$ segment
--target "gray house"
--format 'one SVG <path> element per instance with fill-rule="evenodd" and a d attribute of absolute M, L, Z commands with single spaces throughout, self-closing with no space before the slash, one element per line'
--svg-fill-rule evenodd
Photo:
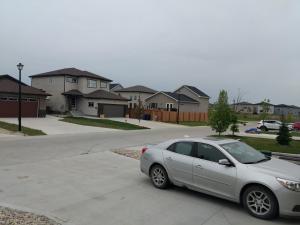
<path fill-rule="evenodd" d="M 128 103 L 128 107 L 130 108 L 134 108 L 138 106 L 139 102 L 140 101 L 143 107 L 146 107 L 146 103 L 145 100 L 149 97 L 158 92 L 148 87 L 140 85 L 136 85 L 134 86 L 133 86 L 116 90 L 113 92 L 117 93 L 123 97 L 129 99 Z"/>
<path fill-rule="evenodd" d="M 121 117 L 125 116 L 127 109 L 127 105 L 128 99 L 109 91 L 109 85 L 111 81 L 110 79 L 95 74 L 90 72 L 81 70 L 74 68 L 67 68 L 29 76 L 33 79 L 31 80 L 32 86 L 44 90 L 51 95 L 47 104 L 48 109 L 56 112 L 77 111 L 82 114 L 94 116 L 117 117 Z"/>
<path fill-rule="evenodd" d="M 292 115 L 296 117 L 300 117 L 300 107 L 292 105 L 278 104 L 280 105 L 275 105 L 274 108 L 274 114 L 277 115 L 282 115 L 286 116 L 288 115 Z"/>
<path fill-rule="evenodd" d="M 184 112 L 208 112 L 209 102 L 209 96 L 197 88 L 192 86 L 184 85 L 178 89 L 174 92 L 158 92 L 151 96 L 146 99 L 147 108 L 152 109 L 160 109 L 170 111 L 177 111 L 179 105 L 179 111 Z"/>

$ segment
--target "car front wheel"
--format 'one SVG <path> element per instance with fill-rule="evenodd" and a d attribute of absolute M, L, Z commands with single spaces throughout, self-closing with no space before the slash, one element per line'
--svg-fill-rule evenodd
<path fill-rule="evenodd" d="M 169 180 L 168 175 L 166 171 L 163 167 L 159 165 L 156 165 L 151 168 L 150 175 L 151 180 L 154 186 L 158 188 L 163 189 L 167 188 L 169 184 Z"/>
<path fill-rule="evenodd" d="M 275 218 L 278 214 L 278 204 L 276 199 L 272 192 L 268 190 L 268 189 L 261 186 L 251 186 L 244 192 L 243 197 L 243 204 L 244 206 L 250 214 L 258 218 L 263 219 L 271 219 Z"/>

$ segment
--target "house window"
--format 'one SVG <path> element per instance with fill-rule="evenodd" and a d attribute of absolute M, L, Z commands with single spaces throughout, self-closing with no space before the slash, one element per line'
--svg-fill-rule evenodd
<path fill-rule="evenodd" d="M 67 77 L 66 80 L 67 82 L 74 83 L 78 83 L 78 79 L 73 77 Z"/>
<path fill-rule="evenodd" d="M 88 88 L 96 88 L 97 86 L 97 81 L 95 80 L 88 79 Z"/>
<path fill-rule="evenodd" d="M 137 100 L 137 96 L 134 96 L 134 100 Z"/>
<path fill-rule="evenodd" d="M 166 103 L 166 107 L 167 111 L 171 111 L 173 108 L 173 103 Z"/>
<path fill-rule="evenodd" d="M 151 109 L 157 109 L 157 105 L 158 107 L 157 103 L 151 103 L 150 106 Z"/>
<path fill-rule="evenodd" d="M 8 99 L 5 97 L 1 97 L 0 100 L 5 101 Z"/>
<path fill-rule="evenodd" d="M 100 83 L 100 87 L 103 88 L 107 88 L 107 82 L 105 82 L 101 81 Z"/>
<path fill-rule="evenodd" d="M 130 95 L 130 102 L 133 98 L 132 95 L 131 97 Z"/>
<path fill-rule="evenodd" d="M 129 103 L 129 108 L 132 109 L 132 103 Z"/>
<path fill-rule="evenodd" d="M 88 107 L 94 107 L 94 102 L 88 102 Z"/>

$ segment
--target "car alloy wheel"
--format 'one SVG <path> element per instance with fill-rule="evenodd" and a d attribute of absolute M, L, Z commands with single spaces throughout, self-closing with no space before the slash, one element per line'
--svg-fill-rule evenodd
<path fill-rule="evenodd" d="M 258 218 L 265 219 L 271 219 L 275 218 L 278 214 L 278 204 L 276 198 L 271 191 L 264 187 L 259 185 L 253 185 L 255 186 L 251 186 L 244 192 L 243 197 L 243 204 L 246 208 L 250 214 Z"/>
<path fill-rule="evenodd" d="M 260 216 L 265 215 L 269 213 L 271 209 L 271 203 L 269 197 L 264 193 L 260 191 L 253 191 L 247 194 L 247 205 L 250 210 L 255 214 L 260 215 Z"/>
<path fill-rule="evenodd" d="M 151 170 L 151 177 L 152 183 L 153 183 L 155 187 L 160 188 L 162 189 L 167 187 L 169 182 L 168 176 L 166 171 L 162 166 L 158 165 L 155 165 Z"/>

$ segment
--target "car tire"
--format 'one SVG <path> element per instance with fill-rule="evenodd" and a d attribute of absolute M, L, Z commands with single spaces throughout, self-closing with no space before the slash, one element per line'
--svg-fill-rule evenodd
<path fill-rule="evenodd" d="M 263 131 L 267 132 L 268 130 L 269 129 L 265 126 L 262 126 L 260 129 Z"/>
<path fill-rule="evenodd" d="M 169 185 L 170 183 L 168 175 L 165 169 L 160 165 L 154 165 L 151 169 L 150 173 L 150 177 L 153 184 L 156 188 L 162 189 L 166 189 Z"/>
<path fill-rule="evenodd" d="M 257 185 L 253 185 L 246 189 L 243 194 L 242 198 L 243 202 L 243 205 L 249 213 L 250 214 L 255 217 L 262 219 L 269 220 L 276 218 L 278 215 L 279 208 L 277 200 L 273 193 L 265 187 Z"/>

